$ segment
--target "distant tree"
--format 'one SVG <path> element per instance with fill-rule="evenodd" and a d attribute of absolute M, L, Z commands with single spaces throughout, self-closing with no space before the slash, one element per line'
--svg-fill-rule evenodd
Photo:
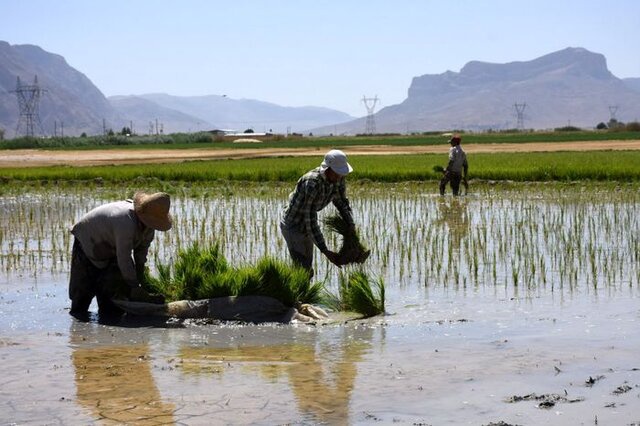
<path fill-rule="evenodd" d="M 565 126 L 563 127 L 559 127 L 554 129 L 554 131 L 563 132 L 570 132 L 583 130 L 579 128 L 574 126 Z"/>
<path fill-rule="evenodd" d="M 114 136 L 115 134 L 113 130 L 114 129 L 109 129 L 107 133 L 108 136 Z"/>
<path fill-rule="evenodd" d="M 624 126 L 624 123 L 618 121 L 617 119 L 613 118 L 609 120 L 608 124 L 608 128 L 611 129 L 615 129 Z"/>
<path fill-rule="evenodd" d="M 254 130 L 251 128 L 249 128 L 244 131 L 245 134 L 249 134 L 254 133 Z"/>
<path fill-rule="evenodd" d="M 599 130 L 604 130 L 608 129 L 608 126 L 603 122 L 601 122 L 597 124 L 596 129 Z"/>
<path fill-rule="evenodd" d="M 629 122 L 625 127 L 627 131 L 631 131 L 636 132 L 640 131 L 640 122 L 636 121 L 632 122 Z M 0 139 L 2 139 L 1 136 Z"/>
<path fill-rule="evenodd" d="M 4 138 L 5 130 L 1 128 L 0 129 L 0 140 L 4 140 Z"/>
<path fill-rule="evenodd" d="M 130 135 L 131 135 L 131 129 L 128 127 L 123 127 L 120 133 L 120 134 L 125 136 Z"/>
<path fill-rule="evenodd" d="M 82 138 L 86 138 L 87 136 L 86 132 L 81 132 L 83 133 L 79 136 Z"/>

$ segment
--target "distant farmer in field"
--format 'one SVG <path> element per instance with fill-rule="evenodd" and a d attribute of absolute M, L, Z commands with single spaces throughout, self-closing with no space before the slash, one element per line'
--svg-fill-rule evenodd
<path fill-rule="evenodd" d="M 466 154 L 460 145 L 461 141 L 460 137 L 456 135 L 449 140 L 451 147 L 449 151 L 449 161 L 447 166 L 443 172 L 443 177 L 440 182 L 439 189 L 441 195 L 444 195 L 447 183 L 449 182 L 454 196 L 458 196 L 461 181 L 464 181 L 466 187 L 468 168 Z"/>
<path fill-rule="evenodd" d="M 345 177 L 354 170 L 347 161 L 346 155 L 341 150 L 331 150 L 325 156 L 320 166 L 308 172 L 298 180 L 295 190 L 289 195 L 289 201 L 280 223 L 280 228 L 285 240 L 292 259 L 306 269 L 313 275 L 313 244 L 334 264 L 340 265 L 339 255 L 335 252 L 328 249 L 318 223 L 317 213 L 332 202 L 350 229 L 355 233 L 355 227 L 349 202 L 346 196 L 346 190 Z"/>
<path fill-rule="evenodd" d="M 163 193 L 148 194 L 144 192 L 137 192 L 132 200 L 114 202 L 97 207 L 86 214 L 72 227 L 71 232 L 74 236 L 69 287 L 69 296 L 72 302 L 70 314 L 79 317 L 85 316 L 92 300 L 96 296 L 100 313 L 108 315 L 122 312 L 111 300 L 113 296 L 125 297 L 130 300 L 157 303 L 164 303 L 164 297 L 147 293 L 142 286 L 149 247 L 155 235 L 155 231 L 168 231 L 172 226 L 172 219 L 169 213 L 170 203 L 170 195 Z"/>

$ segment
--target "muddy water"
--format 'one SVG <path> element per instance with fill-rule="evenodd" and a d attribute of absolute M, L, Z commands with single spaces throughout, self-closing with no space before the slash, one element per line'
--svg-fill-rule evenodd
<path fill-rule="evenodd" d="M 387 285 L 387 316 L 330 326 L 206 324 L 125 319 L 105 324 L 95 313 L 87 324 L 69 317 L 66 290 L 69 241 L 63 230 L 83 212 L 104 200 L 99 191 L 47 190 L 2 198 L 2 272 L 0 276 L 0 416 L 3 424 L 285 424 L 485 424 L 502 421 L 512 424 L 627 424 L 640 421 L 640 298 L 637 255 L 639 226 L 633 214 L 640 205 L 637 196 L 609 191 L 575 189 L 499 192 L 490 188 L 459 203 L 446 198 L 444 206 L 459 213 L 443 214 L 443 200 L 397 186 L 391 190 L 353 188 L 354 209 L 364 214 L 363 233 L 376 253 L 369 268 L 384 277 Z M 251 260 L 266 252 L 282 253 L 274 221 L 285 189 L 271 187 L 269 194 L 181 195 L 175 196 L 176 230 L 157 239 L 152 261 L 167 262 L 175 247 L 213 236 L 223 243 L 229 260 Z M 318 274 L 334 283 L 336 271 L 319 261 Z"/>

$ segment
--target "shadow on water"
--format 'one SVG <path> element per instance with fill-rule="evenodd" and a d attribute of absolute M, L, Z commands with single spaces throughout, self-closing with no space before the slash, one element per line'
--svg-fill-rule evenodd
<path fill-rule="evenodd" d="M 152 376 L 150 362 L 151 357 L 148 343 L 125 345 L 96 346 L 87 335 L 87 327 L 80 327 L 77 323 L 71 326 L 70 337 L 70 345 L 73 349 L 71 357 L 74 370 L 77 393 L 77 403 L 90 411 L 95 419 L 122 424 L 169 424 L 174 422 L 173 415 L 176 405 L 161 401 L 160 393 Z"/>
<path fill-rule="evenodd" d="M 264 409 L 261 405 L 270 402 L 279 408 L 283 420 L 292 419 L 331 424 L 344 423 L 349 418 L 351 397 L 358 374 L 358 365 L 371 350 L 374 328 L 335 327 L 328 335 L 300 330 L 290 326 L 277 326 L 267 340 L 263 340 L 255 326 L 244 326 L 241 333 L 250 337 L 237 345 L 238 328 L 223 326 L 214 329 L 189 325 L 189 335 L 216 336 L 216 340 L 206 344 L 174 340 L 167 346 L 158 347 L 153 344 L 154 333 L 132 344 L 118 339 L 109 341 L 107 337 L 125 330 L 118 327 L 147 327 L 157 324 L 137 318 L 122 318 L 115 327 L 102 325 L 95 315 L 88 322 L 72 321 L 69 338 L 78 402 L 95 420 L 131 424 L 161 424 L 187 421 L 192 415 L 212 420 L 213 411 L 218 420 L 231 419 L 238 415 L 234 407 L 221 407 L 215 403 L 175 402 L 174 398 L 167 396 L 163 399 L 153 373 L 164 358 L 171 358 L 171 368 L 161 368 L 159 374 L 181 387 L 196 386 L 190 392 L 198 394 L 203 386 L 207 400 L 224 399 L 228 394 L 243 407 L 243 421 L 255 421 Z M 264 386 L 264 394 L 257 399 L 243 392 L 248 388 L 254 390 Z M 287 404 L 288 396 L 293 396 L 297 406 Z M 278 392 L 271 392 L 272 386 L 286 386 Z M 130 340 L 131 332 L 125 332 Z"/>
<path fill-rule="evenodd" d="M 94 324 L 127 328 L 185 328 L 184 321 L 159 317 L 134 315 L 130 314 L 107 314 L 89 312 L 82 314 L 70 314 L 74 319 L 81 323 Z"/>
<path fill-rule="evenodd" d="M 358 373 L 358 365 L 370 350 L 373 329 L 363 330 L 356 340 L 348 329 L 344 328 L 339 331 L 338 341 L 319 341 L 308 343 L 286 342 L 263 345 L 244 345 L 236 348 L 182 347 L 179 353 L 184 374 L 205 376 L 215 370 L 217 376 L 224 375 L 226 366 L 242 365 L 242 381 L 250 382 L 259 376 L 268 382 L 284 380 L 288 383 L 297 404 L 298 410 L 303 418 L 314 423 L 338 424 L 348 422 L 350 411 L 350 399 Z M 236 372 L 235 367 L 228 367 Z"/>

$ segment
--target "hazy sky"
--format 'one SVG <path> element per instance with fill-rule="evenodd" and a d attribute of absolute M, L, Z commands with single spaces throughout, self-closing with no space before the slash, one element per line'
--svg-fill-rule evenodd
<path fill-rule="evenodd" d="M 475 60 L 498 63 L 529 60 L 568 47 L 581 47 L 605 55 L 610 71 L 619 78 L 640 76 L 640 0 L 539 0 L 517 1 L 489 0 L 387 0 L 283 1 L 201 0 L 0 0 L 0 39 L 11 44 L 35 44 L 50 52 L 64 56 L 69 64 L 87 76 L 107 96 L 162 92 L 182 96 L 216 94 L 236 98 L 257 99 L 287 106 L 315 105 L 337 109 L 356 116 L 366 115 L 361 96 L 379 96 L 382 106 L 397 104 L 405 99 L 412 77 L 460 70 L 468 61 Z"/>

